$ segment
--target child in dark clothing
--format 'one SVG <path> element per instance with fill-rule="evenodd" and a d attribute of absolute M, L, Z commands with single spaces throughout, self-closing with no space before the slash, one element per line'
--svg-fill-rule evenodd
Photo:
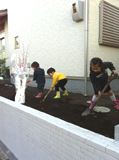
<path fill-rule="evenodd" d="M 118 75 L 118 74 L 115 70 L 115 68 L 111 62 L 102 62 L 102 60 L 101 59 L 96 57 L 97 58 L 93 58 L 91 61 L 90 66 L 90 79 L 93 85 L 94 91 L 95 93 L 93 97 L 92 96 L 91 104 L 89 108 L 90 110 L 93 104 L 97 99 L 106 84 L 107 84 L 108 80 L 108 75 L 106 69 L 108 68 L 112 71 L 114 75 Z M 116 98 L 109 85 L 108 86 L 105 92 L 107 92 L 110 97 L 110 98 L 114 103 L 114 107 L 119 110 L 119 102 Z"/>
<path fill-rule="evenodd" d="M 32 67 L 34 71 L 34 75 L 33 79 L 32 79 L 26 82 L 29 83 L 31 81 L 37 80 L 36 81 L 37 85 L 38 95 L 34 97 L 36 98 L 40 98 L 43 97 L 43 91 L 45 84 L 45 76 L 44 69 L 43 69 L 39 67 L 39 63 L 35 62 L 34 61 L 31 65 L 31 67 Z"/>
<path fill-rule="evenodd" d="M 50 68 L 47 70 L 47 74 L 49 74 L 49 76 L 53 78 L 52 84 L 50 90 L 51 92 L 52 90 L 55 86 L 56 96 L 53 98 L 56 99 L 60 98 L 60 93 L 59 88 L 61 88 L 64 92 L 63 96 L 68 96 L 68 93 L 64 86 L 65 86 L 67 82 L 67 78 L 64 74 L 60 73 L 57 73 L 54 68 Z"/>

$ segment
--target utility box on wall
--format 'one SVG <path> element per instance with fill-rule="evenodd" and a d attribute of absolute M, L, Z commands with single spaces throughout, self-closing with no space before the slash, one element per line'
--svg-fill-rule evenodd
<path fill-rule="evenodd" d="M 73 21 L 77 21 L 76 22 L 83 20 L 83 10 L 84 2 L 82 1 L 77 1 L 73 3 L 72 6 L 72 17 Z"/>

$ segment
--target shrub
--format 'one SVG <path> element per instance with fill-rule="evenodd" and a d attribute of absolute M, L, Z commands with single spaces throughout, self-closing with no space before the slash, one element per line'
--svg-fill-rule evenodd
<path fill-rule="evenodd" d="M 2 76 L 6 71 L 7 70 L 9 69 L 9 65 L 8 67 L 5 66 L 6 60 L 8 58 L 3 58 L 5 59 L 0 59 L 0 76 Z"/>

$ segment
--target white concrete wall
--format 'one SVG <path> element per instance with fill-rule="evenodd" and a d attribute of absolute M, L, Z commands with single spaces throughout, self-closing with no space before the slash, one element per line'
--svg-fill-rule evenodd
<path fill-rule="evenodd" d="M 99 57 L 104 61 L 108 61 L 113 62 L 113 63 L 116 68 L 116 69 L 118 72 L 119 73 L 118 61 L 119 57 L 119 48 L 112 47 L 100 45 L 98 44 L 99 32 L 99 4 L 101 0 L 90 0 L 89 3 L 89 25 L 88 42 L 89 61 L 94 57 Z M 105 0 L 110 3 L 115 6 L 119 7 L 119 0 Z"/>
<path fill-rule="evenodd" d="M 119 142 L 114 140 L 95 133 L 64 121 L 33 109 L 29 107 L 19 104 L 4 98 L 0 96 L 0 139 L 11 151 L 19 160 L 119 160 Z"/>

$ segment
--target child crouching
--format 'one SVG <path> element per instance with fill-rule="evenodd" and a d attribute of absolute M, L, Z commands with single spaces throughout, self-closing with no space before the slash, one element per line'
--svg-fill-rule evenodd
<path fill-rule="evenodd" d="M 106 84 L 107 84 L 108 80 L 108 75 L 106 69 L 108 69 L 108 68 L 112 71 L 114 75 L 118 75 L 118 73 L 117 73 L 115 68 L 112 63 L 113 62 L 103 62 L 100 58 L 96 57 L 92 59 L 90 65 L 90 79 L 93 85 L 94 91 L 95 93 L 93 97 L 92 96 L 91 104 L 89 108 L 90 109 L 91 109 L 93 104 L 97 99 L 100 94 L 101 96 L 101 92 Z M 107 90 L 106 88 L 105 93 L 107 92 L 114 104 L 114 107 L 119 110 L 119 100 L 117 100 L 114 94 L 111 89 L 110 85 L 108 85 Z"/>
<path fill-rule="evenodd" d="M 54 87 L 55 87 L 56 95 L 54 98 L 55 99 L 60 98 L 60 93 L 59 88 L 61 88 L 64 92 L 63 96 L 68 96 L 68 95 L 67 91 L 64 86 L 65 86 L 67 82 L 67 77 L 63 74 L 61 73 L 57 73 L 54 68 L 50 68 L 47 70 L 47 74 L 49 74 L 49 76 L 53 78 L 52 84 L 50 90 L 51 92 Z"/>

